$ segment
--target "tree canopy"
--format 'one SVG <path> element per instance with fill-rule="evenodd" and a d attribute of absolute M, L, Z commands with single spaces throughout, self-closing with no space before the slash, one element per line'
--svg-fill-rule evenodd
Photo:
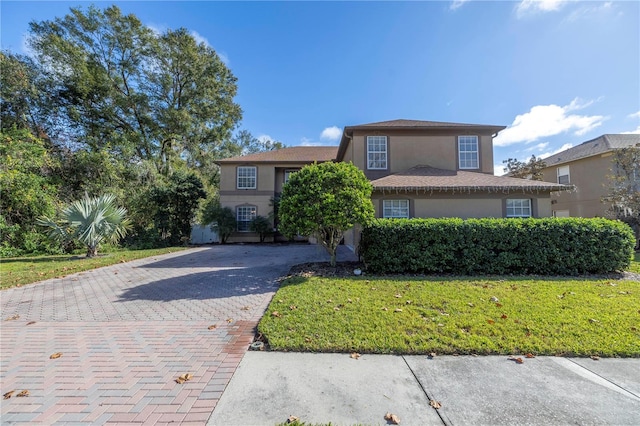
<path fill-rule="evenodd" d="M 306 166 L 292 175 L 284 186 L 278 209 L 279 221 L 279 231 L 290 237 L 297 235 L 314 236 L 331 256 L 331 265 L 336 266 L 336 251 L 345 231 L 358 224 L 366 225 L 374 218 L 374 209 L 371 201 L 372 185 L 362 171 L 351 163 L 342 163 L 325 162 Z"/>
<path fill-rule="evenodd" d="M 506 165 L 503 170 L 510 176 L 520 178 L 542 181 L 543 179 L 543 174 L 542 170 L 546 167 L 546 163 L 540 158 L 536 158 L 533 154 L 530 159 L 526 162 L 519 161 L 515 158 L 510 158 L 502 162 Z"/>
<path fill-rule="evenodd" d="M 242 112 L 234 100 L 237 90 L 237 80 L 212 48 L 196 41 L 187 29 L 169 30 L 159 35 L 133 15 L 124 15 L 116 5 L 102 10 L 91 5 L 86 11 L 81 8 L 72 8 L 70 14 L 50 21 L 32 22 L 29 43 L 50 80 L 52 89 L 50 110 L 60 111 L 65 119 L 62 123 L 71 142 L 89 145 L 93 150 L 106 148 L 132 161 L 153 160 L 160 171 L 169 174 L 175 162 L 184 162 L 191 167 L 205 167 L 217 157 L 217 151 L 229 137 L 241 118 Z"/>

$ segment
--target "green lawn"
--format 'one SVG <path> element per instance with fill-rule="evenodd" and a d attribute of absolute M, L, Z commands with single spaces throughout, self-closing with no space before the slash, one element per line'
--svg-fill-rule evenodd
<path fill-rule="evenodd" d="M 628 270 L 632 272 L 639 273 L 640 273 L 640 252 L 636 252 L 630 266 Z"/>
<path fill-rule="evenodd" d="M 468 278 L 346 278 L 295 277 L 286 281 L 278 291 L 259 325 L 259 330 L 267 338 L 271 348 L 275 350 L 415 354 L 515 354 L 640 357 L 640 283 L 634 281 L 511 278 L 505 279 Z"/>
<path fill-rule="evenodd" d="M 122 262 L 179 251 L 185 249 L 182 247 L 170 247 L 170 248 L 139 250 L 120 250 L 100 255 L 93 258 L 88 258 L 83 255 L 67 255 L 3 258 L 0 262 L 0 289 L 23 285 L 51 278 L 64 276 L 73 273 L 89 270 Z"/>

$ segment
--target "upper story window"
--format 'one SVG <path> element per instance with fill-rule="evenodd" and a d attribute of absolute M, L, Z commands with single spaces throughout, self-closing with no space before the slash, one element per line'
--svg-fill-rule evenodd
<path fill-rule="evenodd" d="M 557 183 L 562 184 L 569 184 L 570 182 L 570 170 L 569 166 L 563 166 L 557 168 Z"/>
<path fill-rule="evenodd" d="M 287 183 L 289 180 L 292 174 L 297 172 L 299 170 L 285 170 L 284 173 L 284 183 Z"/>
<path fill-rule="evenodd" d="M 371 170 L 386 170 L 388 161 L 387 136 L 367 136 L 367 168 Z"/>
<path fill-rule="evenodd" d="M 383 200 L 383 218 L 409 218 L 409 200 Z"/>
<path fill-rule="evenodd" d="M 461 169 L 479 169 L 479 159 L 478 136 L 458 136 L 458 143 L 459 167 Z"/>
<path fill-rule="evenodd" d="M 506 217 L 511 218 L 526 218 L 531 217 L 531 199 L 506 199 Z"/>
<path fill-rule="evenodd" d="M 254 166 L 242 166 L 237 168 L 237 189 L 256 189 L 256 182 L 257 168 Z"/>

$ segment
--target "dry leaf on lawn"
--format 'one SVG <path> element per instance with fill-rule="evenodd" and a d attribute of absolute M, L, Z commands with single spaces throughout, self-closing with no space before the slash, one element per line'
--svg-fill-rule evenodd
<path fill-rule="evenodd" d="M 400 308 L 397 308 L 396 307 L 395 312 L 401 312 L 404 311 Z"/>
<path fill-rule="evenodd" d="M 503 319 L 507 319 L 508 318 L 506 314 L 504 314 L 500 317 Z"/>
<path fill-rule="evenodd" d="M 430 406 L 436 409 L 440 409 L 442 407 L 441 403 L 435 400 L 430 400 Z"/>
<path fill-rule="evenodd" d="M 400 420 L 398 416 L 389 412 L 387 412 L 384 417 L 385 420 L 389 421 L 393 424 L 397 425 L 400 424 Z"/>
<path fill-rule="evenodd" d="M 361 355 L 358 353 L 355 352 L 350 354 L 350 358 L 358 360 Z"/>
<path fill-rule="evenodd" d="M 291 310 L 296 310 L 297 308 L 297 306 L 293 305 L 292 305 L 288 308 Z"/>
<path fill-rule="evenodd" d="M 56 359 L 61 357 L 62 355 L 62 353 L 61 352 L 57 352 L 55 353 L 51 355 L 50 354 L 50 359 Z"/>
<path fill-rule="evenodd" d="M 16 390 L 12 390 L 12 391 L 7 392 L 3 395 L 3 399 L 6 399 L 4 400 L 11 398 L 11 397 L 15 391 Z"/>
<path fill-rule="evenodd" d="M 494 320 L 490 319 L 489 320 L 488 318 L 487 323 L 492 324 L 496 323 L 495 322 Z"/>
<path fill-rule="evenodd" d="M 401 294 L 397 294 L 396 293 L 395 298 L 401 298 L 402 297 Z"/>
<path fill-rule="evenodd" d="M 22 391 L 15 396 L 19 397 L 25 397 L 29 396 L 29 392 L 28 390 L 24 390 Z"/>
<path fill-rule="evenodd" d="M 274 317 L 278 317 L 278 318 L 282 316 L 278 311 L 275 311 L 270 314 Z"/>

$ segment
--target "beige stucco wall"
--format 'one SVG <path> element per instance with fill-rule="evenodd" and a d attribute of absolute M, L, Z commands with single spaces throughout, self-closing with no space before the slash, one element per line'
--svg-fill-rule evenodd
<path fill-rule="evenodd" d="M 344 157 L 345 161 L 352 161 L 358 167 L 363 170 L 370 179 L 376 179 L 394 173 L 405 171 L 417 165 L 425 165 L 448 170 L 456 170 L 458 166 L 458 136 L 470 134 L 479 136 L 480 169 L 476 170 L 486 173 L 493 173 L 493 148 L 491 135 L 483 135 L 475 133 L 451 132 L 442 132 L 435 134 L 427 134 L 423 131 L 418 132 L 409 130 L 371 131 L 355 130 L 351 142 L 346 149 Z M 382 171 L 369 171 L 366 167 L 366 136 L 387 136 L 388 146 L 388 170 Z"/>
<path fill-rule="evenodd" d="M 606 195 L 609 185 L 607 176 L 611 174 L 612 158 L 610 153 L 582 159 L 559 165 L 551 165 L 544 170 L 544 180 L 550 182 L 557 182 L 557 167 L 569 166 L 570 181 L 577 189 L 572 192 L 557 192 L 552 194 L 552 210 L 568 210 L 571 217 L 605 217 L 608 206 L 601 202 L 601 198 Z"/>
<path fill-rule="evenodd" d="M 518 193 L 506 194 L 472 194 L 452 195 L 444 193 L 430 196 L 411 194 L 384 193 L 376 192 L 372 197 L 376 217 L 382 217 L 382 201 L 394 199 L 408 199 L 410 203 L 410 216 L 418 218 L 428 218 L 457 217 L 465 219 L 470 218 L 484 218 L 488 217 L 499 218 L 505 217 L 506 199 L 532 199 L 533 216 L 539 218 L 552 216 L 550 196 L 545 194 L 522 194 Z"/>

